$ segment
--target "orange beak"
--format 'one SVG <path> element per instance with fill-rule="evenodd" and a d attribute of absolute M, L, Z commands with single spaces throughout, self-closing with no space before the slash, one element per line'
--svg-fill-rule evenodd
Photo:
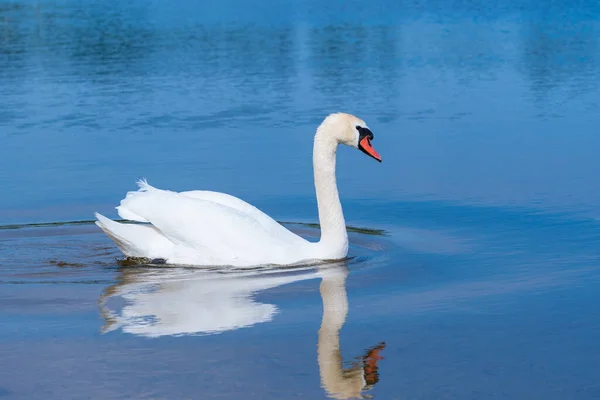
<path fill-rule="evenodd" d="M 368 136 L 365 136 L 359 143 L 359 149 L 363 151 L 363 152 L 377 160 L 377 161 L 382 162 L 382 158 L 381 157 L 377 152 L 371 145 L 370 140 Z"/>

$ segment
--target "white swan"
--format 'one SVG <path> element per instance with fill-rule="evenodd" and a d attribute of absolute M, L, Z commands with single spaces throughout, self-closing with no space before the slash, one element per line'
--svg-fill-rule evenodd
<path fill-rule="evenodd" d="M 370 144 L 373 135 L 363 120 L 349 114 L 337 113 L 328 116 L 317 129 L 314 139 L 313 156 L 314 177 L 321 233 L 320 242 L 312 243 L 293 233 L 253 206 L 240 199 L 227 194 L 200 190 L 177 193 L 152 187 L 145 180 L 138 182 L 139 191 L 129 192 L 117 208 L 119 216 L 124 219 L 150 224 L 122 224 L 96 213 L 96 223 L 116 244 L 126 256 L 165 260 L 168 264 L 213 265 L 224 265 L 246 267 L 268 264 L 287 265 L 312 260 L 334 260 L 346 257 L 348 249 L 348 239 L 335 176 L 336 152 L 338 144 L 344 144 L 359 149 L 380 162 L 381 158 Z"/>

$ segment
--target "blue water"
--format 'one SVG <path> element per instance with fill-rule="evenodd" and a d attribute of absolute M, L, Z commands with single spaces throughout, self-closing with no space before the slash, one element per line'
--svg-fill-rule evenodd
<path fill-rule="evenodd" d="M 226 399 L 348 398 L 354 385 L 378 399 L 599 399 L 599 366 L 600 214 L 600 4 L 594 1 L 418 2 L 279 1 L 199 3 L 190 1 L 0 1 L 0 359 L 0 397 L 11 399 L 221 398 Z M 175 190 L 208 189 L 230 193 L 249 201 L 308 238 L 318 237 L 316 207 L 312 177 L 312 139 L 316 127 L 329 112 L 346 111 L 363 118 L 375 134 L 374 146 L 384 158 L 381 164 L 350 148 L 338 152 L 337 175 L 347 224 L 352 227 L 349 262 L 294 271 L 257 271 L 244 275 L 208 270 L 124 267 L 113 243 L 88 221 L 95 211 L 114 217 L 118 202 L 141 176 L 157 187 Z M 383 341 L 375 382 L 362 380 L 363 355 Z"/>

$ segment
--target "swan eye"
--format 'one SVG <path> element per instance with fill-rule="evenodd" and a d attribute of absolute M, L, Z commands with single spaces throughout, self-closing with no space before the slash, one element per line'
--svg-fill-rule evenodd
<path fill-rule="evenodd" d="M 358 130 L 359 134 L 359 138 L 361 139 L 364 137 L 368 137 L 371 141 L 374 137 L 374 136 L 370 129 L 357 125 L 356 128 Z"/>

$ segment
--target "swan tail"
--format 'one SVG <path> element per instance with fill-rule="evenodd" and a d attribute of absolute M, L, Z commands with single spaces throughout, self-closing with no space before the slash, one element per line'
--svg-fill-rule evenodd
<path fill-rule="evenodd" d="M 123 254 L 129 257 L 137 257 L 160 258 L 164 256 L 164 252 L 172 243 L 153 226 L 132 224 L 125 224 L 114 221 L 98 213 L 94 213 L 97 220 L 95 224 L 99 227 L 112 239 Z"/>
<path fill-rule="evenodd" d="M 127 193 L 125 198 L 121 200 L 120 205 L 116 207 L 119 216 L 124 219 L 127 220 L 146 223 L 150 222 L 148 219 L 136 213 L 132 209 L 133 202 L 150 193 L 159 190 L 150 185 L 144 177 L 137 182 L 138 187 L 139 187 L 138 191 L 131 191 Z"/>
<path fill-rule="evenodd" d="M 139 191 L 144 191 L 142 192 L 156 190 L 159 190 L 155 188 L 148 183 L 146 178 L 142 178 L 135 183 L 139 186 Z"/>
<path fill-rule="evenodd" d="M 108 237 L 112 239 L 120 250 L 127 256 L 132 256 L 130 249 L 131 245 L 127 239 L 123 236 L 124 230 L 123 228 L 124 224 L 119 223 L 108 218 L 98 213 L 94 213 L 97 220 L 95 224 L 103 230 Z"/>

